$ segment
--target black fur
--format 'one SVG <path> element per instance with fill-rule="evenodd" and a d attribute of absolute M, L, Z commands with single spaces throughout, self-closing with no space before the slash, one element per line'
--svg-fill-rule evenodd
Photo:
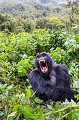
<path fill-rule="evenodd" d="M 33 89 L 36 93 L 36 97 L 37 96 L 45 102 L 49 100 L 56 101 L 61 101 L 61 102 L 65 101 L 66 98 L 69 101 L 71 101 L 71 99 L 75 101 L 76 103 L 77 101 L 77 99 L 73 96 L 79 93 L 78 92 L 70 89 L 70 77 L 68 73 L 67 67 L 62 65 L 56 64 L 54 63 L 52 59 L 47 53 L 43 52 L 41 53 L 40 54 L 36 56 L 35 63 L 36 69 L 35 69 L 32 71 L 30 73 L 28 78 L 31 84 Z M 48 71 L 45 73 L 42 72 L 39 65 L 39 61 L 41 59 L 43 59 L 47 62 L 48 66 Z"/>

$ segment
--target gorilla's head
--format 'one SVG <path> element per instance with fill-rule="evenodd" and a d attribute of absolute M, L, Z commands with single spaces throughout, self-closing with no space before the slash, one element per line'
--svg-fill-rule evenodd
<path fill-rule="evenodd" d="M 47 76 L 51 71 L 52 67 L 52 62 L 53 62 L 51 57 L 46 53 L 44 52 L 42 52 L 36 56 L 35 63 L 36 68 L 38 69 L 43 76 Z"/>

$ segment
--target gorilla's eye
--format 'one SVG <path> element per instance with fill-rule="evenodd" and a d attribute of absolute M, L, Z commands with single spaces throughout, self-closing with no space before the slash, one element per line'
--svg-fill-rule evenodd
<path fill-rule="evenodd" d="M 39 63 L 40 68 L 43 73 L 46 73 L 48 70 L 48 66 L 46 61 L 44 60 L 40 60 Z"/>

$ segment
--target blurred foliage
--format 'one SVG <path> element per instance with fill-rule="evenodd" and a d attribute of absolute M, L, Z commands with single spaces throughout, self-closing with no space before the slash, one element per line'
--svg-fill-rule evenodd
<path fill-rule="evenodd" d="M 50 19 L 49 17 L 49 22 L 53 24 L 54 25 L 52 25 L 54 29 L 55 27 L 55 30 L 58 26 L 60 28 L 65 27 L 65 25 L 59 18 L 55 17 L 51 17 Z"/>
<path fill-rule="evenodd" d="M 60 29 L 65 28 L 65 23 L 57 17 L 51 17 L 49 18 L 40 18 L 36 20 L 36 28 L 40 28 L 45 29 L 43 28 L 51 30 L 54 29 L 56 30 Z"/>
<path fill-rule="evenodd" d="M 0 13 L 0 31 L 6 31 L 4 32 L 9 33 L 11 32 L 17 34 L 21 32 L 27 32 L 31 33 L 36 29 L 44 29 L 49 30 L 49 32 L 53 29 L 58 30 L 62 29 L 67 30 L 71 32 L 73 32 L 77 34 L 79 31 L 79 21 L 78 17 L 79 19 L 78 14 L 76 18 L 75 18 L 74 14 L 75 14 L 74 12 L 72 16 L 71 13 L 72 13 L 71 11 L 69 18 L 69 20 L 64 20 L 60 17 L 54 17 L 56 16 L 50 17 L 45 17 L 41 18 L 43 17 L 36 19 L 35 17 L 34 19 L 26 18 L 25 19 L 20 17 L 16 18 L 7 14 L 4 14 Z"/>
<path fill-rule="evenodd" d="M 76 33 L 78 33 L 79 31 L 79 0 L 72 1 L 68 0 L 68 7 L 71 7 L 71 10 L 69 16 L 70 26 L 69 24 L 70 28 L 69 28 L 71 32 L 72 30 Z"/>
<path fill-rule="evenodd" d="M 70 77 L 71 75 L 71 86 L 72 90 L 73 88 L 78 90 L 79 88 L 79 33 L 73 34 L 75 33 L 70 33 L 65 31 L 59 30 L 52 30 L 38 29 L 31 32 L 33 33 L 28 33 L 23 31 L 18 33 L 17 34 L 4 31 L 5 32 L 0 32 L 0 119 L 3 120 L 31 120 L 50 120 L 52 119 L 57 120 L 61 120 L 65 119 L 70 120 L 78 120 L 79 118 L 79 106 L 77 102 L 77 104 L 72 101 L 70 102 L 66 101 L 63 103 L 55 103 L 51 102 L 47 104 L 44 104 L 43 101 L 35 97 L 35 93 L 32 90 L 27 78 L 29 73 L 33 68 L 34 70 L 34 60 L 36 55 L 40 52 L 44 51 L 50 54 L 54 61 L 60 64 L 64 64 L 68 66 Z M 78 98 L 79 100 L 79 96 L 75 96 Z"/>
<path fill-rule="evenodd" d="M 14 33 L 19 33 L 24 31 L 26 32 L 30 32 L 34 29 L 35 25 L 34 27 L 34 21 L 33 21 L 29 19 L 23 20 L 25 19 L 18 18 L 14 18 L 14 17 L 7 14 L 0 14 L 0 29 L 1 31 L 5 31 L 7 33 L 13 32 Z"/>
<path fill-rule="evenodd" d="M 16 34 L 18 33 L 26 31 L 24 32 L 30 32 L 30 33 L 36 29 L 42 29 L 40 28 L 45 29 L 43 28 L 51 30 L 53 29 L 57 29 L 57 30 L 61 28 L 61 29 L 64 28 L 65 28 L 65 23 L 63 21 L 56 17 L 52 17 L 48 19 L 47 17 L 43 18 L 34 19 L 34 20 L 28 18 L 26 19 L 18 18 L 14 18 L 14 17 L 7 14 L 0 14 L 0 31 L 6 31 L 4 32 L 8 33 L 12 32 Z"/>
<path fill-rule="evenodd" d="M 70 8 L 68 8 L 66 4 L 63 5 L 61 1 L 55 0 L 51 1 L 53 0 L 35 0 L 37 1 L 33 0 L 12 0 L 14 1 L 10 0 L 0 0 L 3 2 L 0 2 L 0 13 L 6 14 L 5 13 L 15 16 L 13 17 L 20 17 L 25 19 L 28 18 L 32 19 L 46 17 L 56 16 L 60 17 L 60 16 L 64 19 L 65 16 L 65 19 L 70 10 Z M 64 1 L 63 3 L 66 3 L 66 0 L 64 0 Z"/>

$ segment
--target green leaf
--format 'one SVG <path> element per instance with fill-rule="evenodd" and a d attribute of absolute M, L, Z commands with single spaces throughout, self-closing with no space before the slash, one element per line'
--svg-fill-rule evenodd
<path fill-rule="evenodd" d="M 7 88 L 8 90 L 12 90 L 13 89 L 13 85 L 9 85 Z"/>
<path fill-rule="evenodd" d="M 21 66 L 19 66 L 18 69 L 18 75 L 21 76 L 25 76 L 26 74 L 26 70 Z"/>
<path fill-rule="evenodd" d="M 75 95 L 75 99 L 76 97 L 79 101 L 79 94 Z"/>
<path fill-rule="evenodd" d="M 15 105 L 13 108 L 13 112 L 14 112 L 18 111 L 19 105 L 20 104 Z"/>
<path fill-rule="evenodd" d="M 35 102 L 39 104 L 43 103 L 43 100 L 38 99 L 40 98 L 35 98 Z"/>
<path fill-rule="evenodd" d="M 4 114 L 4 112 L 0 111 L 0 116 L 3 116 Z"/>
<path fill-rule="evenodd" d="M 51 110 L 52 110 L 52 106 L 47 104 L 48 109 Z"/>
<path fill-rule="evenodd" d="M 8 119 L 10 117 L 16 116 L 17 112 L 17 111 L 13 112 L 8 115 Z"/>
<path fill-rule="evenodd" d="M 1 84 L 0 85 L 0 92 L 3 91 L 4 86 Z"/>
<path fill-rule="evenodd" d="M 78 120 L 79 118 L 79 110 L 75 110 L 77 111 L 74 111 L 74 120 Z"/>
<path fill-rule="evenodd" d="M 26 97 L 29 98 L 31 97 L 31 90 L 29 88 L 26 93 Z"/>

